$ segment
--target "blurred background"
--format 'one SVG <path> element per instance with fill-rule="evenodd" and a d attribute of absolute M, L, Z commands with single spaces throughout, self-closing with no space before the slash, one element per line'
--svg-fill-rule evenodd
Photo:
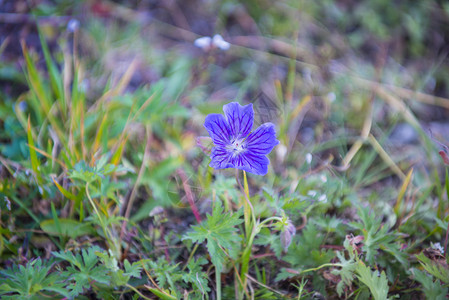
<path fill-rule="evenodd" d="M 267 283 L 292 292 L 295 281 L 290 285 L 274 280 L 281 264 L 298 270 L 316 267 L 335 259 L 334 249 L 341 249 L 348 234 L 368 234 L 365 229 L 371 224 L 370 238 L 377 232 L 389 240 L 378 239 L 371 253 L 385 250 L 381 256 L 369 255 L 368 263 L 387 269 L 392 291 L 411 291 L 410 299 L 415 299 L 416 284 L 410 278 L 407 258 L 416 263 L 415 255 L 434 242 L 443 243 L 449 209 L 445 188 L 444 164 L 438 152 L 447 150 L 449 140 L 449 2 L 441 0 L 414 1 L 364 0 L 296 0 L 292 1 L 236 0 L 130 1 L 0 0 L 0 235 L 0 266 L 5 267 L 39 256 L 50 258 L 52 251 L 78 248 L 86 244 L 99 245 L 110 250 L 118 257 L 136 262 L 143 252 L 151 258 L 162 256 L 174 263 L 189 259 L 192 244 L 180 239 L 186 230 L 201 220 L 191 210 L 206 214 L 215 195 L 230 205 L 239 198 L 233 171 L 215 171 L 208 167 L 207 143 L 197 147 L 196 137 L 208 135 L 203 125 L 206 114 L 221 113 L 223 104 L 238 100 L 242 104 L 253 103 L 256 114 L 256 125 L 269 121 L 275 123 L 280 144 L 270 155 L 270 172 L 265 176 L 248 176 L 257 215 L 264 218 L 284 211 L 298 228 L 293 245 L 281 263 L 281 247 L 268 231 L 258 254 L 270 256 Z M 322 277 L 316 271 L 314 284 L 334 295 L 337 281 Z M 380 218 L 371 217 L 359 207 L 369 206 Z M 295 275 L 286 272 L 282 279 Z"/>
<path fill-rule="evenodd" d="M 449 49 L 449 4 L 445 1 L 393 1 L 381 0 L 359 1 L 215 1 L 211 0 L 197 1 L 132 1 L 0 0 L 0 97 L 1 154 L 6 158 L 19 161 L 29 159 L 26 143 L 26 115 L 37 125 L 63 93 L 81 95 L 89 113 L 108 113 L 109 136 L 95 142 L 100 153 L 107 153 L 112 140 L 123 130 L 129 114 L 145 101 L 156 89 L 162 104 L 146 116 L 147 123 L 134 123 L 128 127 L 131 139 L 142 144 L 145 137 L 145 124 L 150 124 L 156 141 L 170 140 L 175 146 L 160 145 L 157 151 L 169 147 L 169 155 L 179 155 L 197 169 L 195 137 L 206 133 L 202 125 L 205 114 L 220 111 L 223 104 L 233 100 L 254 103 L 258 122 L 274 121 L 278 126 L 283 148 L 277 152 L 277 171 L 285 176 L 311 151 L 324 160 L 331 156 L 334 164 L 345 170 L 354 158 L 365 159 L 355 155 L 370 136 L 378 138 L 391 159 L 386 161 L 388 172 L 375 179 L 386 178 L 393 173 L 404 179 L 404 171 L 414 164 L 426 172 L 428 164 L 435 166 L 440 163 L 432 137 L 444 143 L 449 134 L 449 68 L 447 56 Z M 50 94 L 46 109 L 39 94 L 40 84 L 32 81 L 33 74 L 49 85 L 41 90 Z M 45 147 L 45 136 L 55 141 L 50 131 L 38 135 L 38 143 Z M 99 124 L 101 120 L 93 114 L 90 125 Z M 221 35 L 221 44 L 214 44 L 212 36 Z M 83 148 L 73 161 L 87 155 Z M 30 85 L 38 96 L 36 101 L 30 93 Z M 62 100 L 59 108 L 63 114 L 66 105 Z M 92 131 L 90 138 L 101 139 Z M 40 104 L 45 110 L 39 115 Z M 108 101 L 114 105 L 103 106 Z"/>
<path fill-rule="evenodd" d="M 37 25 L 57 63 L 62 64 L 64 59 L 63 51 L 75 51 L 82 68 L 78 75 L 90 102 L 99 96 L 108 82 L 117 82 L 134 61 L 130 81 L 125 91 L 132 91 L 144 85 L 148 85 L 179 69 L 183 69 L 189 92 L 182 95 L 193 105 L 238 98 L 249 102 L 258 98 L 275 99 L 277 85 L 290 86 L 284 91 L 287 99 L 297 99 L 309 95 L 343 103 L 348 102 L 350 106 L 341 105 L 341 113 L 359 115 L 368 102 L 360 98 L 380 97 L 373 90 L 379 82 L 383 91 L 397 96 L 416 114 L 422 125 L 438 133 L 447 130 L 448 102 L 431 96 L 447 98 L 449 77 L 447 64 L 449 20 L 449 4 L 445 1 L 392 1 L 381 0 L 359 1 L 191 1 L 85 1 L 43 0 L 15 1 L 1 0 L 0 5 L 0 36 L 1 40 L 0 79 L 2 98 L 7 101 L 13 99 L 26 89 L 21 41 L 25 43 L 31 53 L 43 60 Z M 194 41 L 201 37 L 219 34 L 232 45 L 228 51 L 208 51 L 194 46 Z M 417 138 L 415 129 L 399 123 L 393 134 L 403 143 Z M 375 116 L 387 120 L 397 114 L 397 110 L 375 108 Z M 301 138 L 311 138 L 306 125 Z M 348 118 L 352 122 L 358 123 L 364 118 Z M 310 123 L 321 116 L 317 115 L 309 118 Z"/>
<path fill-rule="evenodd" d="M 129 141 L 137 143 L 144 149 L 146 127 L 150 126 L 155 162 L 175 157 L 157 180 L 148 180 L 154 185 L 150 194 L 166 197 L 166 180 L 180 164 L 192 168 L 188 173 L 196 172 L 199 166 L 207 167 L 207 160 L 196 148 L 195 137 L 207 134 L 202 125 L 206 113 L 220 112 L 223 104 L 235 100 L 245 103 L 253 102 L 256 112 L 256 124 L 271 121 L 277 124 L 282 145 L 276 154 L 274 169 L 285 178 L 298 178 L 293 171 L 303 164 L 306 153 L 313 153 L 317 159 L 329 160 L 342 171 L 352 163 L 364 162 L 367 157 L 357 152 L 362 146 L 381 155 L 382 166 L 366 184 L 370 185 L 382 179 L 394 180 L 393 174 L 404 180 L 404 172 L 412 165 L 421 169 L 425 177 L 432 178 L 430 169 L 442 171 L 437 151 L 449 137 L 449 68 L 449 4 L 445 1 L 393 1 L 381 0 L 359 1 L 215 1 L 211 0 L 197 1 L 132 1 L 0 0 L 0 153 L 7 159 L 22 161 L 29 159 L 26 131 L 26 117 L 30 116 L 32 125 L 41 133 L 33 132 L 38 147 L 52 149 L 54 155 L 67 146 L 73 152 L 72 163 L 110 152 L 125 128 L 129 134 Z M 51 110 L 64 124 L 50 121 L 53 128 L 46 130 L 45 115 Z M 87 119 L 81 133 L 66 120 L 81 120 Z M 157 94 L 158 101 L 146 106 L 150 94 Z M 349 170 L 346 175 L 358 174 L 356 182 L 362 181 L 360 171 Z M 124 147 L 124 156 L 134 154 L 132 147 Z M 101 124 L 109 129 L 106 134 L 96 132 Z M 128 125 L 130 113 L 142 113 Z M 82 150 L 71 147 L 81 142 L 78 134 L 82 134 Z M 212 42 L 215 35 L 220 35 L 221 44 Z M 79 106 L 79 114 L 73 118 L 74 106 Z M 69 136 L 69 144 L 64 144 L 64 132 Z M 48 189 L 55 189 L 50 179 Z M 75 104 L 71 97 L 82 99 Z M 92 148 L 84 145 L 91 140 Z M 137 163 L 130 158 L 129 165 Z M 86 106 L 86 116 L 81 114 Z M 369 158 L 367 162 L 380 160 Z"/>

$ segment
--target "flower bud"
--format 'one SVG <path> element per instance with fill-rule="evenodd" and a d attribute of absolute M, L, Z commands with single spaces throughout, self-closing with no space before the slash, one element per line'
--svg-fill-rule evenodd
<path fill-rule="evenodd" d="M 287 252 L 290 245 L 294 236 L 296 233 L 296 229 L 295 227 L 289 219 L 287 222 L 287 224 L 283 229 L 280 235 L 280 238 L 281 244 L 284 250 L 284 252 Z"/>

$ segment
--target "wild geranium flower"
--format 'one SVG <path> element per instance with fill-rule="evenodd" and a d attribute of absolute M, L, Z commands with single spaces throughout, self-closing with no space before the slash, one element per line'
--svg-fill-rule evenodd
<path fill-rule="evenodd" d="M 235 168 L 259 175 L 266 175 L 268 168 L 269 160 L 266 156 L 279 142 L 276 138 L 274 124 L 270 123 L 264 123 L 251 133 L 254 121 L 254 113 L 252 104 L 241 106 L 238 102 L 233 102 L 223 106 L 224 116 L 221 114 L 211 114 L 207 116 L 204 125 L 212 139 L 214 146 L 211 152 L 211 159 L 210 166 L 216 169 Z"/>

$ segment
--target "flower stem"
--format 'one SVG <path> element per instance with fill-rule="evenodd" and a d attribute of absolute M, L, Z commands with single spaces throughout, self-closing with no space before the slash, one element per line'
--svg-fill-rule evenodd
<path fill-rule="evenodd" d="M 244 192 L 245 198 L 243 202 L 244 209 L 245 229 L 245 230 L 247 237 L 248 238 L 250 234 L 250 230 L 251 226 L 250 221 L 251 213 L 249 205 L 249 188 L 248 186 L 246 173 L 247 172 L 243 171 L 244 183 Z"/>
<path fill-rule="evenodd" d="M 240 188 L 244 194 L 244 200 L 241 205 L 243 206 L 244 210 L 245 230 L 245 234 L 247 238 L 248 239 L 251 233 L 251 228 L 256 222 L 255 216 L 254 209 L 250 201 L 249 190 L 247 180 L 246 172 L 244 171 L 243 170 L 244 178 L 244 186 L 241 185 L 238 174 L 238 170 L 236 170 L 236 180 Z M 252 225 L 251 224 L 251 218 L 252 216 L 253 225 Z"/>
<path fill-rule="evenodd" d="M 327 263 L 322 265 L 321 265 L 315 268 L 312 268 L 300 271 L 299 274 L 308 273 L 306 272 L 316 271 L 325 267 L 343 267 L 343 264 L 337 263 Z"/>
<path fill-rule="evenodd" d="M 246 243 L 245 248 L 242 254 L 241 260 L 241 264 L 240 275 L 242 286 L 241 294 L 246 290 L 247 282 L 247 275 L 249 268 L 249 264 L 253 242 L 255 237 L 260 230 L 258 223 L 256 220 L 255 213 L 254 209 L 250 200 L 248 183 L 246 173 L 247 172 L 243 171 L 243 180 L 244 178 L 243 188 L 239 181 L 240 188 L 243 189 L 244 197 L 243 205 L 244 209 L 245 230 L 246 238 Z"/>
<path fill-rule="evenodd" d="M 221 274 L 220 270 L 216 267 L 215 266 L 216 283 L 216 298 L 217 300 L 221 300 Z"/>

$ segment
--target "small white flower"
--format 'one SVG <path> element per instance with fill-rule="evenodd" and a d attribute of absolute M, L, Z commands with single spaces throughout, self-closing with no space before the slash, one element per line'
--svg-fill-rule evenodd
<path fill-rule="evenodd" d="M 313 190 L 309 190 L 307 194 L 307 195 L 311 197 L 315 197 L 317 195 L 317 191 Z"/>
<path fill-rule="evenodd" d="M 305 157 L 307 164 L 308 164 L 310 165 L 312 161 L 312 155 L 311 153 L 307 153 L 305 156 Z"/>
<path fill-rule="evenodd" d="M 318 199 L 319 203 L 320 202 L 326 203 L 327 201 L 327 196 L 324 194 L 322 194 Z"/>
<path fill-rule="evenodd" d="M 162 213 L 163 213 L 164 209 L 164 208 L 160 206 L 157 206 L 155 207 L 150 211 L 149 216 L 152 217 L 153 217 Z"/>
<path fill-rule="evenodd" d="M 206 51 L 207 50 L 211 47 L 212 40 L 211 37 L 210 37 L 204 36 L 206 37 L 202 37 L 195 40 L 194 43 L 195 46 L 202 49 Z"/>
<path fill-rule="evenodd" d="M 4 199 L 6 203 L 6 205 L 9 211 L 11 211 L 11 203 L 9 199 L 5 196 Z"/>
<path fill-rule="evenodd" d="M 277 155 L 280 160 L 283 161 L 285 159 L 288 150 L 286 146 L 282 144 L 279 144 L 275 149 Z"/>
<path fill-rule="evenodd" d="M 200 48 L 205 51 L 209 51 L 209 50 L 217 48 L 222 50 L 225 51 L 229 49 L 230 47 L 230 43 L 226 42 L 221 35 L 217 34 L 213 36 L 213 38 L 207 36 L 199 38 L 194 41 L 194 45 L 199 48 Z"/>
<path fill-rule="evenodd" d="M 336 99 L 336 94 L 333 92 L 331 92 L 327 94 L 327 97 L 330 103 L 331 101 L 331 103 L 334 102 Z"/>
<path fill-rule="evenodd" d="M 225 51 L 229 49 L 230 47 L 230 43 L 226 42 L 221 35 L 217 34 L 213 36 L 212 43 L 215 47 L 216 47 L 220 49 Z"/>
<path fill-rule="evenodd" d="M 80 26 L 80 22 L 76 19 L 72 19 L 68 22 L 67 26 L 67 30 L 70 32 L 74 32 L 78 30 Z"/>
<path fill-rule="evenodd" d="M 320 180 L 324 183 L 328 182 L 327 181 L 327 179 L 326 175 L 322 174 L 320 176 Z"/>
<path fill-rule="evenodd" d="M 441 245 L 440 242 L 436 242 L 438 243 L 431 243 L 431 246 L 432 248 L 437 250 L 440 251 L 441 254 L 444 254 L 444 249 Z"/>

